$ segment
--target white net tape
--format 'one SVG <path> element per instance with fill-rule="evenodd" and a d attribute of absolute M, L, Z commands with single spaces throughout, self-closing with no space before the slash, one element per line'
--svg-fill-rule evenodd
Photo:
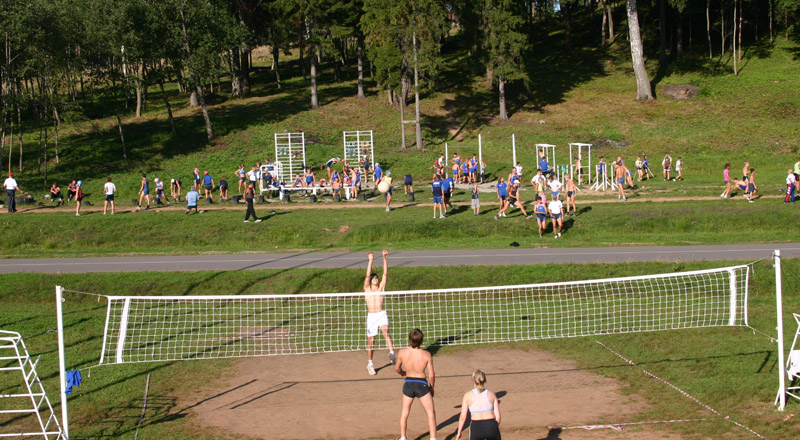
<path fill-rule="evenodd" d="M 470 344 L 571 337 L 747 324 L 748 265 L 716 269 L 659 275 L 572 282 L 478 288 L 386 292 L 384 307 L 389 316 L 391 335 L 402 340 L 412 328 L 422 328 L 428 345 Z M 363 293 L 342 294 L 229 296 L 108 296 L 108 311 L 101 363 L 118 363 L 276 355 L 361 350 L 366 348 L 366 307 Z M 378 335 L 376 348 L 380 348 L 384 338 Z"/>

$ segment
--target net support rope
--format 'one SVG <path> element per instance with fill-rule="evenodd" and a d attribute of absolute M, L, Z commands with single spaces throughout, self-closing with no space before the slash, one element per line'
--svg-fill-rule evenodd
<path fill-rule="evenodd" d="M 473 288 L 385 292 L 384 308 L 388 313 L 392 337 L 402 338 L 413 328 L 422 328 L 430 345 L 473 344 L 589 336 L 721 326 L 747 326 L 747 300 L 750 265 L 741 265 L 715 269 L 643 276 L 567 282 Z M 107 296 L 106 322 L 100 364 L 260 356 L 363 350 L 366 346 L 366 306 L 364 293 L 332 293 L 328 294 L 205 296 Z M 383 337 L 377 336 L 376 348 L 383 348 Z"/>

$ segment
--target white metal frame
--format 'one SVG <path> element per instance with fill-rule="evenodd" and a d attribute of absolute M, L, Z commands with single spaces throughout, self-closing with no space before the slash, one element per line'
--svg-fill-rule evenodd
<path fill-rule="evenodd" d="M 445 145 L 445 168 L 446 170 L 445 175 L 452 172 L 452 166 L 450 163 L 451 159 L 449 153 L 449 148 L 478 148 L 478 168 L 481 169 L 482 159 L 482 137 L 479 133 L 478 138 L 478 145 L 454 145 L 451 147 L 447 142 Z"/>
<path fill-rule="evenodd" d="M 556 155 L 556 145 L 548 144 L 535 144 L 536 154 L 536 162 L 535 166 L 538 170 L 539 162 L 540 158 L 543 156 L 548 158 L 548 162 L 549 168 L 557 180 L 561 181 L 562 179 L 560 175 L 561 174 L 557 164 Z"/>
<path fill-rule="evenodd" d="M 344 151 L 343 158 L 351 168 L 360 170 L 364 179 L 367 179 L 365 171 L 360 165 L 361 161 L 364 157 L 368 157 L 368 162 L 372 168 L 375 162 L 374 155 L 374 147 L 373 130 L 366 131 L 343 131 L 343 147 Z M 374 179 L 374 175 L 371 177 Z"/>
<path fill-rule="evenodd" d="M 270 164 L 266 164 L 262 165 L 260 170 L 262 176 L 267 172 L 269 172 L 273 179 L 273 181 L 278 181 L 278 184 L 282 182 L 281 176 L 283 175 L 283 168 L 282 163 L 277 161 Z M 272 191 L 276 189 L 276 187 L 269 185 L 265 186 L 265 182 L 264 179 L 259 179 L 259 190 L 260 194 L 267 192 Z"/>
<path fill-rule="evenodd" d="M 774 403 L 779 405 L 779 410 L 784 411 L 786 404 L 786 396 L 789 391 L 786 384 L 787 370 L 788 365 L 785 361 L 784 352 L 784 335 L 783 322 L 782 289 L 781 256 L 780 250 L 775 250 L 773 254 L 775 273 L 776 295 L 776 303 L 777 329 L 779 389 L 778 394 Z M 798 315 L 794 315 L 798 323 L 798 329 L 794 339 L 790 353 L 794 348 L 798 335 L 800 335 L 800 320 L 798 320 Z M 800 389 L 800 387 L 791 387 L 792 390 Z M 796 397 L 793 393 L 791 397 Z"/>
<path fill-rule="evenodd" d="M 302 175 L 305 169 L 306 160 L 305 149 L 305 139 L 304 132 L 299 133 L 274 133 L 275 157 L 275 162 L 281 163 L 280 170 L 282 175 L 278 176 L 281 181 L 287 181 L 294 178 L 297 173 Z"/>
<path fill-rule="evenodd" d="M 574 162 L 575 164 L 575 157 L 581 161 L 581 175 L 587 176 L 587 184 L 591 184 L 592 172 L 592 167 L 591 154 L 592 144 L 582 143 L 569 143 L 570 153 L 570 164 L 569 166 L 571 179 L 575 180 L 574 173 L 576 172 Z M 583 149 L 587 150 L 587 160 L 584 166 Z M 576 150 L 576 154 L 573 157 L 573 146 Z M 576 186 L 580 186 L 580 182 L 576 182 Z"/>
<path fill-rule="evenodd" d="M 617 186 L 613 178 L 608 178 L 613 171 L 613 166 L 609 163 L 605 163 L 601 166 L 599 161 L 595 166 L 595 170 L 594 184 L 590 188 L 591 190 L 600 191 L 605 191 L 606 189 L 617 190 Z M 604 168 L 602 174 L 600 172 L 600 168 Z"/>
<path fill-rule="evenodd" d="M 0 403 L 0 414 L 35 414 L 40 430 L 36 432 L 0 433 L 0 437 L 40 437 L 46 439 L 64 439 L 68 438 L 65 430 L 62 429 L 60 424 L 38 375 L 36 369 L 39 359 L 32 361 L 21 335 L 15 332 L 0 330 L 0 373 L 10 373 L 19 372 L 21 378 L 25 385 L 26 393 L 6 394 L 0 394 L 0 401 L 12 402 L 19 399 L 30 400 L 30 408 L 24 409 L 4 409 L 8 407 Z M 62 400 L 62 407 L 65 407 L 64 400 Z"/>

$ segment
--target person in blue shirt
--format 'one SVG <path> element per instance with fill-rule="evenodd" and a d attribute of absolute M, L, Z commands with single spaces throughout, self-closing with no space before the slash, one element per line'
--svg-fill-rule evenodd
<path fill-rule="evenodd" d="M 547 176 L 552 172 L 549 168 L 549 164 L 546 157 L 542 157 L 539 162 L 539 167 L 542 171 L 543 176 Z"/>
<path fill-rule="evenodd" d="M 190 188 L 186 195 L 187 208 L 185 212 L 187 215 L 192 209 L 198 214 L 197 207 L 199 196 L 199 194 L 194 187 L 195 186 L 190 186 Z"/>
<path fill-rule="evenodd" d="M 151 202 L 149 192 L 150 192 L 149 187 L 149 181 L 146 177 L 146 174 L 142 173 L 142 179 L 141 184 L 139 192 L 139 199 L 138 203 L 137 210 L 141 210 L 142 201 L 143 197 L 147 203 L 147 207 L 144 209 L 150 209 L 150 204 Z"/>
<path fill-rule="evenodd" d="M 443 195 L 442 182 L 440 176 L 434 173 L 432 186 L 433 202 L 433 218 L 436 218 L 436 214 L 437 208 L 439 208 L 440 216 L 439 218 L 445 218 L 445 210 L 443 200 Z"/>
<path fill-rule="evenodd" d="M 375 183 L 376 187 L 380 182 L 383 176 L 383 171 L 379 163 L 375 163 L 374 174 Z"/>
<path fill-rule="evenodd" d="M 441 187 L 443 199 L 443 205 L 446 212 L 448 204 L 452 210 L 455 210 L 450 200 L 452 195 L 453 187 L 453 177 L 448 178 L 441 181 Z"/>
<path fill-rule="evenodd" d="M 505 182 L 503 177 L 501 176 L 498 181 L 496 185 L 496 192 L 499 200 L 500 206 L 500 215 L 505 216 L 505 206 L 507 202 L 507 194 L 508 184 Z"/>
<path fill-rule="evenodd" d="M 204 194 L 206 199 L 208 203 L 213 203 L 213 196 L 214 182 L 213 177 L 210 176 L 208 171 L 204 171 L 204 176 L 202 180 L 204 187 Z"/>
<path fill-rule="evenodd" d="M 339 157 L 333 157 L 326 162 L 324 166 L 326 168 L 328 176 L 328 181 L 332 181 L 333 180 L 332 169 L 331 167 L 336 163 L 340 163 L 344 161 Z"/>
<path fill-rule="evenodd" d="M 162 205 L 164 204 L 161 198 L 166 199 L 166 198 L 164 190 L 164 183 L 159 178 L 155 178 L 154 180 L 156 187 L 156 196 L 155 200 L 158 205 Z"/>

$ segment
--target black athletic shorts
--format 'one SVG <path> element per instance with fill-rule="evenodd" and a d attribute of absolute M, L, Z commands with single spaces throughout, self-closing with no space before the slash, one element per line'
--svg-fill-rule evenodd
<path fill-rule="evenodd" d="M 114 194 L 109 194 L 105 195 L 105 200 L 108 201 L 114 201 Z"/>
<path fill-rule="evenodd" d="M 509 205 L 513 205 L 512 206 L 516 204 L 517 200 L 516 198 L 509 197 L 508 200 Z"/>
<path fill-rule="evenodd" d="M 427 380 L 423 379 L 415 378 L 407 378 L 404 382 L 402 391 L 405 396 L 413 398 L 417 398 L 422 397 L 426 395 L 430 392 L 429 387 Z"/>
<path fill-rule="evenodd" d="M 406 174 L 404 180 L 404 185 L 413 185 L 413 182 L 412 175 L 408 174 Z"/>
<path fill-rule="evenodd" d="M 471 421 L 469 440 L 501 440 L 501 436 L 497 422 L 493 418 L 488 420 Z"/>

